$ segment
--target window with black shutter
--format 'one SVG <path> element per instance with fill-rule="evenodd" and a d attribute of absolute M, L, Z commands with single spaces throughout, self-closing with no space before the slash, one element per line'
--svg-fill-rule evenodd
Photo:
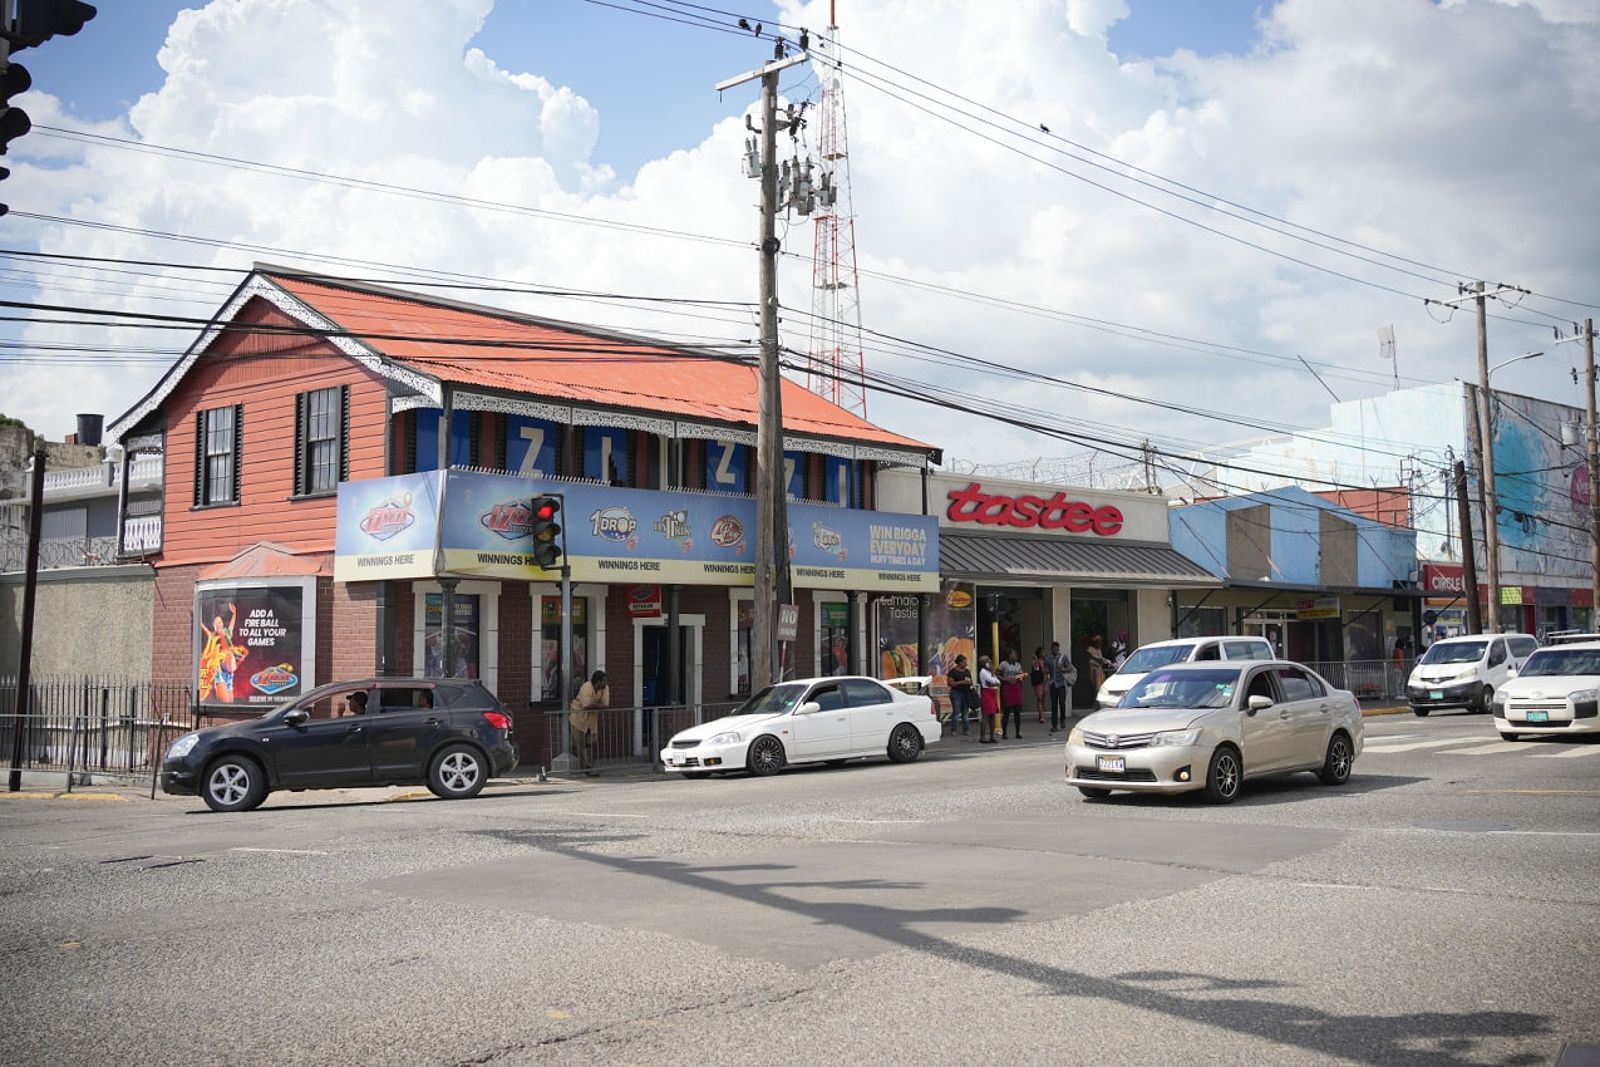
<path fill-rule="evenodd" d="M 196 420 L 196 459 L 195 506 L 203 506 L 238 503 L 240 495 L 240 471 L 242 447 L 242 404 L 199 411 Z"/>
<path fill-rule="evenodd" d="M 348 387 L 336 386 L 298 394 L 296 400 L 295 456 L 296 471 L 294 491 L 296 496 L 322 495 L 336 491 L 338 483 L 348 475 L 347 447 L 348 431 Z"/>

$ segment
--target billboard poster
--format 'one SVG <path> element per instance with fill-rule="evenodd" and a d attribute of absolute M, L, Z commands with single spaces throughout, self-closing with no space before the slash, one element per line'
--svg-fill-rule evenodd
<path fill-rule="evenodd" d="M 383 478 L 341 482 L 338 487 L 335 547 L 334 578 L 341 582 L 433 577 L 442 477 L 436 470 Z"/>
<path fill-rule="evenodd" d="M 340 483 L 334 574 L 339 582 L 452 576 L 556 581 L 560 573 L 539 568 L 533 561 L 531 499 L 538 493 L 562 493 L 561 523 L 572 580 L 636 585 L 689 584 L 753 587 L 756 502 L 749 496 L 637 489 L 454 469 Z M 788 507 L 789 555 L 795 588 L 919 592 L 939 591 L 937 518 L 791 502 Z M 435 570 L 435 546 L 442 550 L 442 570 Z"/>
<path fill-rule="evenodd" d="M 930 597 L 928 631 L 931 644 L 927 673 L 936 685 L 946 685 L 945 676 L 957 655 L 966 655 L 969 669 L 976 670 L 976 601 L 973 584 L 947 581 L 943 583 L 940 596 Z M 875 600 L 879 656 L 879 678 L 919 677 L 917 600 L 916 596 L 888 596 Z"/>
<path fill-rule="evenodd" d="M 196 690 L 200 705 L 243 708 L 275 705 L 314 687 L 314 578 L 243 584 L 204 583 L 196 588 Z"/>

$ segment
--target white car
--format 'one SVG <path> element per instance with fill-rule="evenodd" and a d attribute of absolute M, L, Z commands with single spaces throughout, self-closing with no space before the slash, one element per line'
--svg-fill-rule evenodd
<path fill-rule="evenodd" d="M 1496 728 L 1504 740 L 1513 741 L 1523 736 L 1600 732 L 1600 640 L 1539 648 L 1525 663 L 1493 696 L 1493 710 Z"/>
<path fill-rule="evenodd" d="M 1528 634 L 1481 634 L 1449 638 L 1434 642 L 1418 660 L 1406 683 L 1407 702 L 1417 716 L 1426 716 L 1434 709 L 1464 708 L 1474 712 L 1491 712 L 1495 694 L 1538 647 L 1537 639 Z"/>
<path fill-rule="evenodd" d="M 1244 636 L 1231 637 L 1181 638 L 1155 642 L 1141 646 L 1131 655 L 1105 680 L 1096 696 L 1098 707 L 1105 708 L 1116 706 L 1125 694 L 1148 672 L 1158 667 L 1181 662 L 1228 660 L 1269 660 L 1275 658 L 1272 646 L 1265 638 Z"/>
<path fill-rule="evenodd" d="M 1363 721 L 1358 702 L 1351 692 L 1336 689 L 1309 668 L 1291 662 L 1277 661 L 1195 662 L 1169 665 L 1149 672 L 1128 692 L 1120 706 L 1090 714 L 1072 729 L 1065 748 L 1066 781 L 1091 799 L 1105 798 L 1114 790 L 1168 793 L 1202 790 L 1213 803 L 1234 801 L 1244 779 L 1313 770 L 1327 786 L 1346 783 L 1363 745 Z"/>
<path fill-rule="evenodd" d="M 754 776 L 772 775 L 789 763 L 842 762 L 850 758 L 884 756 L 894 763 L 915 761 L 925 746 L 939 740 L 941 728 L 933 701 L 926 695 L 908 694 L 867 677 L 824 677 L 776 683 L 755 693 L 730 715 L 676 733 L 660 753 L 663 768 L 694 779 L 718 772 L 747 770 Z"/>

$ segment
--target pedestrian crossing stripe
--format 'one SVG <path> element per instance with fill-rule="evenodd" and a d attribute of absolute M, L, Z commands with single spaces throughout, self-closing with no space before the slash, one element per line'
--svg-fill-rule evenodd
<path fill-rule="evenodd" d="M 1586 756 L 1600 756 L 1600 745 L 1594 744 L 1552 746 L 1528 742 L 1511 742 L 1498 740 L 1484 743 L 1480 738 L 1449 738 L 1424 741 L 1407 741 L 1399 743 L 1367 742 L 1362 752 L 1376 755 L 1397 754 L 1424 749 L 1437 749 L 1441 755 L 1488 755 L 1506 753 L 1524 754 L 1537 758 L 1580 758 Z"/>

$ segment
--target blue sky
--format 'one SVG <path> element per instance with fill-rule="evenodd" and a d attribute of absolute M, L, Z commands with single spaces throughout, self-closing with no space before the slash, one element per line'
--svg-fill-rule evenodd
<path fill-rule="evenodd" d="M 743 110 L 747 96 L 735 94 L 719 102 L 712 84 L 765 58 L 765 48 L 739 36 L 712 33 L 579 0 L 499 0 L 474 42 L 506 70 L 536 72 L 555 84 L 570 86 L 595 105 L 602 119 L 594 158 L 612 165 L 625 179 L 642 163 L 698 141 L 714 120 Z M 56 95 L 81 119 L 96 121 L 122 117 L 141 95 L 159 88 L 164 76 L 156 58 L 174 16 L 195 0 L 101 0 L 96 18 L 73 38 L 60 38 L 18 56 L 33 74 L 36 87 Z M 1111 28 L 1108 44 L 1124 60 L 1159 58 L 1183 47 L 1203 56 L 1245 52 L 1253 44 L 1259 0 L 1129 0 L 1130 15 Z M 752 1 L 728 7 L 776 19 L 772 6 Z M 839 15 L 848 42 L 848 1 Z"/>

